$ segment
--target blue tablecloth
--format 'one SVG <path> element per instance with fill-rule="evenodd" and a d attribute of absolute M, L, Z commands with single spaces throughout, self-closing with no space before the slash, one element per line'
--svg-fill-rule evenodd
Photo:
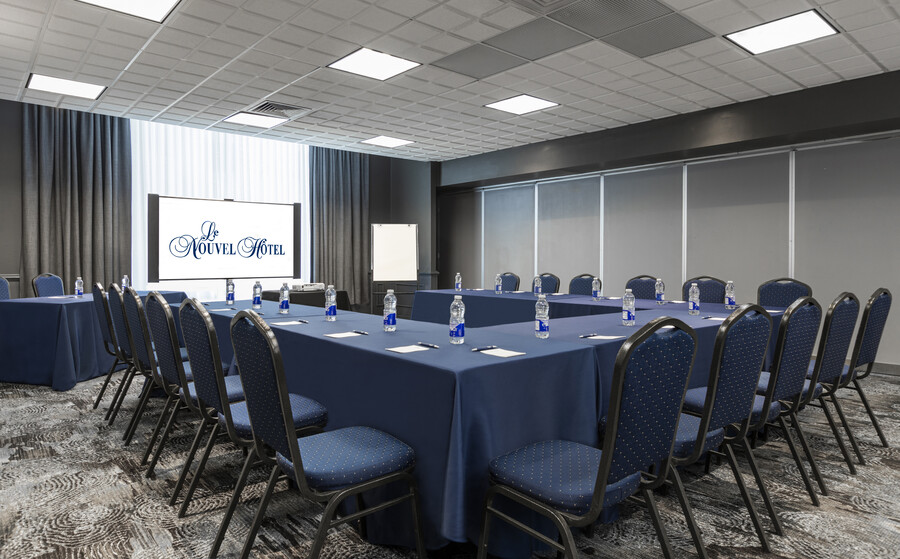
<path fill-rule="evenodd" d="M 532 337 L 468 327 L 464 346 L 448 344 L 448 326 L 398 319 L 398 332 L 384 334 L 379 316 L 343 312 L 333 324 L 325 322 L 322 308 L 291 305 L 291 315 L 308 319 L 310 324 L 286 326 L 272 325 L 283 355 L 289 389 L 318 400 L 329 409 L 328 430 L 351 425 L 370 425 L 394 435 L 412 446 L 417 456 L 415 475 L 420 485 L 426 544 L 435 549 L 450 541 L 478 541 L 484 495 L 488 484 L 488 464 L 491 459 L 536 440 L 561 438 L 596 445 L 599 414 L 599 376 L 593 350 L 588 344 L 555 340 L 545 343 Z M 378 514 L 368 523 L 369 539 L 376 543 L 412 545 L 408 507 L 399 507 Z M 491 552 L 506 557 L 529 557 L 534 540 L 499 525 L 492 539 Z M 217 311 L 221 306 L 211 302 L 210 307 L 225 361 L 231 354 L 229 324 L 234 311 Z M 527 354 L 505 359 L 471 351 L 472 347 L 491 344 Z M 392 353 L 384 348 L 414 344 L 419 341 L 437 344 L 441 348 L 406 354 Z M 263 317 L 271 323 L 286 319 L 277 314 L 275 303 L 263 301 Z M 345 332 L 356 329 L 368 331 L 370 335 L 339 339 L 325 337 L 326 333 Z M 247 308 L 247 302 L 238 302 L 237 308 Z"/>
<path fill-rule="evenodd" d="M 0 370 L 0 382 L 7 382 L 48 385 L 57 390 L 69 390 L 78 382 L 106 374 L 114 359 L 104 350 L 102 337 L 91 294 L 79 299 L 73 296 L 17 299 L 0 302 L 0 355 L 4 356 Z M 162 292 L 170 304 L 178 304 L 186 295 L 182 292 Z"/>

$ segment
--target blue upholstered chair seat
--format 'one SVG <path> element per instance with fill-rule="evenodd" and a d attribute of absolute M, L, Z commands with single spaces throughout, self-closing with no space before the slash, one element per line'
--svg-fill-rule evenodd
<path fill-rule="evenodd" d="M 294 425 L 296 429 L 317 425 L 324 425 L 327 421 L 327 409 L 315 400 L 296 394 L 290 393 L 289 398 Z M 252 437 L 252 430 L 248 413 L 246 400 L 229 404 L 235 430 L 241 437 L 248 438 Z M 226 427 L 225 416 L 219 412 L 218 419 L 221 426 Z M 240 378 L 238 377 L 225 377 L 230 378 Z"/>
<path fill-rule="evenodd" d="M 707 388 L 705 386 L 686 390 L 683 408 L 698 414 L 702 413 L 705 405 Z M 765 400 L 764 396 L 756 394 L 753 403 L 751 419 L 751 423 L 757 423 L 761 416 Z M 781 411 L 781 405 L 777 402 L 772 402 L 767 419 L 770 422 L 775 420 Z"/>
<path fill-rule="evenodd" d="M 320 491 L 334 490 L 360 483 L 407 469 L 415 464 L 415 454 L 412 448 L 389 434 L 369 427 L 355 426 L 298 438 L 297 442 L 303 462 L 303 467 L 309 486 Z M 278 452 L 276 456 L 279 465 L 286 474 L 293 479 L 295 475 L 292 461 Z"/>
<path fill-rule="evenodd" d="M 757 394 L 764 394 L 767 390 L 770 377 L 770 373 L 763 371 L 760 376 L 757 387 Z M 819 398 L 824 388 L 820 383 L 817 383 L 813 393 L 813 399 Z M 807 378 L 804 382 L 802 397 L 805 399 L 810 388 L 811 379 Z"/>
<path fill-rule="evenodd" d="M 492 479 L 552 506 L 558 510 L 578 515 L 586 514 L 590 507 L 602 454 L 601 450 L 579 443 L 561 440 L 552 440 L 533 443 L 492 460 L 489 467 Z M 612 484 L 607 485 L 603 506 L 610 506 L 621 502 L 636 492 L 640 482 L 640 472 L 636 472 Z"/>
<path fill-rule="evenodd" d="M 682 458 L 686 458 L 693 452 L 701 422 L 701 418 L 696 416 L 682 413 L 680 417 L 673 450 L 674 457 Z M 715 449 L 719 447 L 723 441 L 725 436 L 725 430 L 722 428 L 707 432 L 704 447 L 705 450 Z"/>
<path fill-rule="evenodd" d="M 230 376 L 224 377 L 227 397 L 230 403 L 244 400 L 244 394 L 239 375 Z M 189 395 L 192 401 L 196 402 L 197 400 L 196 391 L 194 383 L 190 382 L 188 386 Z"/>
<path fill-rule="evenodd" d="M 841 383 L 846 382 L 852 371 L 849 365 L 844 365 L 841 375 Z M 815 366 L 815 359 L 813 359 L 809 366 L 807 374 L 807 378 L 810 379 L 813 374 Z"/>

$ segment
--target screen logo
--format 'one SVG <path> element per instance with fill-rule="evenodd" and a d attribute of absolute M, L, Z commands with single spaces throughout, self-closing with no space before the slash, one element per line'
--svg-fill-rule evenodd
<path fill-rule="evenodd" d="M 197 260 L 201 259 L 205 256 L 236 256 L 247 259 L 255 258 L 260 259 L 267 256 L 285 256 L 284 244 L 274 243 L 263 237 L 246 236 L 234 242 L 219 239 L 220 233 L 214 221 L 208 220 L 202 223 L 199 236 L 185 234 L 174 237 L 169 243 L 169 253 L 176 258 L 185 258 L 190 256 Z"/>

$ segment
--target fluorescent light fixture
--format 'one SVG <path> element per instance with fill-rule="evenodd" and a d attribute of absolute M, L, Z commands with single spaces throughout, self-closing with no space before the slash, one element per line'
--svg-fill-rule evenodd
<path fill-rule="evenodd" d="M 838 33 L 839 32 L 814 9 L 726 35 L 725 37 L 751 53 L 756 55 L 777 49 L 802 43 Z"/>
<path fill-rule="evenodd" d="M 112 10 L 150 20 L 159 23 L 161 23 L 178 3 L 181 0 L 142 0 L 138 1 L 130 0 L 79 0 L 81 2 Z"/>
<path fill-rule="evenodd" d="M 262 115 L 244 112 L 239 112 L 225 119 L 224 122 L 263 128 L 271 128 L 290 120 L 285 118 Z"/>
<path fill-rule="evenodd" d="M 104 91 L 107 87 L 65 79 L 58 78 L 32 73 L 26 86 L 29 89 L 31 89 L 64 95 L 74 96 L 94 100 L 98 98 Z"/>
<path fill-rule="evenodd" d="M 329 65 L 328 67 L 337 69 L 380 80 L 385 80 L 420 65 L 421 64 L 366 48 L 362 48 Z"/>
<path fill-rule="evenodd" d="M 385 147 L 394 148 L 413 143 L 412 141 L 394 138 L 382 135 L 366 140 L 364 140 L 360 143 L 363 143 Z"/>
<path fill-rule="evenodd" d="M 521 95 L 486 105 L 486 107 L 492 108 L 520 115 L 551 107 L 558 106 L 558 103 L 552 102 L 528 95 Z"/>

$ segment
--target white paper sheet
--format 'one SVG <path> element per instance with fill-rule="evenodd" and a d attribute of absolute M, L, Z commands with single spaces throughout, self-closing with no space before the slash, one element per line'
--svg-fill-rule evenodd
<path fill-rule="evenodd" d="M 234 311 L 238 310 L 234 308 L 230 308 L 226 307 L 227 308 L 210 308 L 207 310 L 211 312 L 218 311 Z"/>
<path fill-rule="evenodd" d="M 273 322 L 270 324 L 277 325 L 290 325 L 305 324 L 305 322 L 302 322 L 298 320 L 290 320 L 286 321 L 281 321 Z"/>
<path fill-rule="evenodd" d="M 416 345 L 408 345 L 406 346 L 399 346 L 391 348 L 384 348 L 388 351 L 404 354 L 422 351 L 426 351 L 430 348 L 424 346 Z"/>
<path fill-rule="evenodd" d="M 716 321 L 720 322 L 724 322 L 727 318 L 728 317 L 707 317 L 706 320 Z"/>
<path fill-rule="evenodd" d="M 592 336 L 588 337 L 588 339 L 597 340 L 612 340 L 625 338 L 627 336 L 605 335 L 594 335 L 596 336 Z"/>
<path fill-rule="evenodd" d="M 500 348 L 494 348 L 496 349 L 485 350 L 481 352 L 481 353 L 503 358 L 513 357 L 514 356 L 525 355 L 525 352 L 518 352 L 504 349 Z"/>
<path fill-rule="evenodd" d="M 360 334 L 353 332 L 340 332 L 342 333 L 337 333 L 325 334 L 326 337 L 335 338 L 345 338 L 359 336 Z"/>

